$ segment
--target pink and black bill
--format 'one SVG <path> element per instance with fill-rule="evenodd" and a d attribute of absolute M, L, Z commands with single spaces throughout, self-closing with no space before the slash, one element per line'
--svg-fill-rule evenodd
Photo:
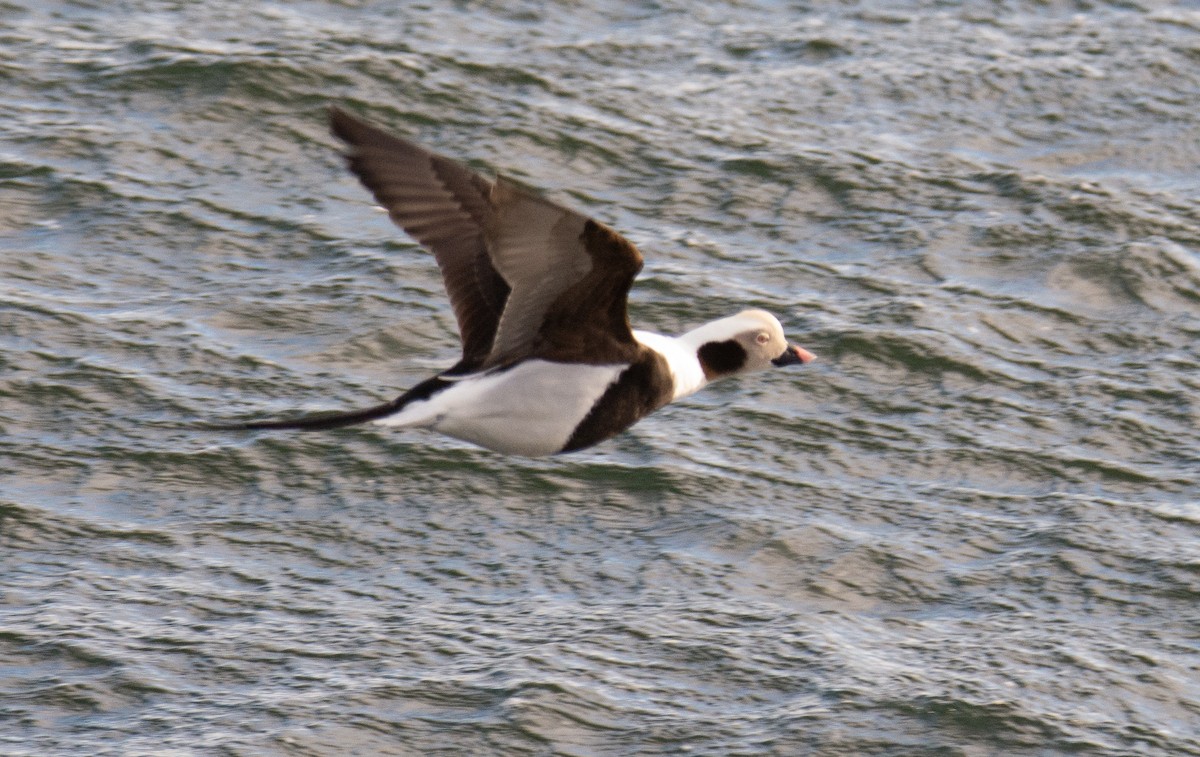
<path fill-rule="evenodd" d="M 787 349 L 778 357 L 772 360 L 772 364 L 779 367 L 797 364 L 805 364 L 811 362 L 817 358 L 814 354 L 796 345 L 789 345 Z"/>

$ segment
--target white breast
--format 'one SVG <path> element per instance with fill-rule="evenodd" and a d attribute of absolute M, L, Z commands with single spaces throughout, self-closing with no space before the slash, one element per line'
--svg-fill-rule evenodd
<path fill-rule="evenodd" d="M 381 425 L 425 427 L 503 453 L 530 456 L 541 456 L 556 453 L 564 447 L 579 424 L 627 365 L 590 365 L 529 360 L 510 369 L 458 379 L 453 385 L 425 400 L 412 403 L 396 414 L 375 421 Z"/>

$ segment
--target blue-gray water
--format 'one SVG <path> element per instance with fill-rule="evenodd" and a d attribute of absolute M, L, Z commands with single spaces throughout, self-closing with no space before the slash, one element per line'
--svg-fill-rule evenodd
<path fill-rule="evenodd" d="M 516 2 L 97 3 L 52 1 L 0 4 L 0 750 L 7 755 L 1200 755 L 1200 4 L 1143 2 L 871 3 Z M 590 452 L 545 461 L 510 459 L 435 436 L 369 427 L 309 435 L 199 432 L 190 421 L 364 405 L 389 398 L 457 358 L 455 326 L 433 260 L 395 231 L 341 164 L 322 112 L 330 101 L 543 190 L 623 230 L 648 258 L 631 305 L 636 326 L 673 333 L 750 304 L 777 312 L 793 339 L 822 356 L 815 365 L 715 385 Z"/>

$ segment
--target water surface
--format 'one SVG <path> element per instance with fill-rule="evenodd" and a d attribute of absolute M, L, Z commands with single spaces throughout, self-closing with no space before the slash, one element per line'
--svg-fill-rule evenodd
<path fill-rule="evenodd" d="M 5 112 L 0 167 L 0 752 L 7 754 L 263 754 L 1200 755 L 1200 129 L 1200 7 L 1193 3 L 776 3 L 604 3 L 10 3 L 0 6 L 0 98 Z M 200 433 L 191 421 L 359 406 L 386 400 L 457 358 L 455 324 L 431 258 L 393 229 L 342 165 L 322 112 L 333 101 L 483 169 L 505 172 L 622 230 L 648 259 L 630 306 L 636 326 L 673 333 L 749 305 L 773 310 L 819 363 L 712 386 L 594 450 L 551 460 L 512 459 L 426 434 L 367 427 L 307 435 Z"/>

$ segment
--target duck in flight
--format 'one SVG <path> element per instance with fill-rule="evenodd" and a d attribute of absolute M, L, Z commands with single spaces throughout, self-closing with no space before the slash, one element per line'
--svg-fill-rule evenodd
<path fill-rule="evenodd" d="M 348 144 L 348 165 L 399 227 L 432 252 L 440 268 L 461 335 L 462 357 L 454 366 L 414 386 L 394 400 L 368 409 L 222 426 L 237 429 L 328 429 L 371 421 L 388 426 L 425 428 L 503 453 L 533 457 L 580 450 L 610 438 L 670 402 L 693 393 L 715 379 L 812 361 L 812 353 L 788 343 L 778 319 L 763 310 L 746 310 L 675 337 L 631 329 L 627 313 L 627 294 L 644 261 L 635 246 L 608 226 L 534 194 L 501 177 L 490 180 L 455 161 L 379 129 L 335 107 L 329 110 L 333 134 Z"/>

